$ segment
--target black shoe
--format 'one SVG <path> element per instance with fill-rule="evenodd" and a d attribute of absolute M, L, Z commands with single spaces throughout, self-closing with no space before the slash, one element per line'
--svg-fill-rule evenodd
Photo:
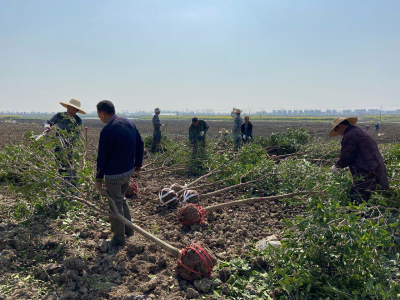
<path fill-rule="evenodd" d="M 134 231 L 130 232 L 131 231 L 126 232 L 128 231 L 125 231 L 125 234 L 127 238 L 132 237 L 134 235 Z"/>

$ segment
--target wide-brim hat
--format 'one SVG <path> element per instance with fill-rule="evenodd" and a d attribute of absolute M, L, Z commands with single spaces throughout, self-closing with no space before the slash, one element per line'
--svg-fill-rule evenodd
<path fill-rule="evenodd" d="M 237 109 L 233 112 L 241 114 L 242 112 L 242 110 L 238 109 Z"/>
<path fill-rule="evenodd" d="M 69 106 L 73 107 L 77 109 L 78 109 L 78 113 L 85 114 L 87 113 L 81 109 L 81 102 L 79 100 L 75 99 L 71 99 L 68 103 L 64 102 L 60 102 L 60 104 L 66 108 Z"/>
<path fill-rule="evenodd" d="M 336 117 L 332 122 L 333 127 L 332 128 L 329 132 L 329 136 L 332 137 L 339 135 L 339 134 L 336 130 L 335 132 L 335 127 L 341 123 L 346 120 L 351 124 L 349 125 L 354 125 L 357 123 L 358 119 L 357 117 Z"/>

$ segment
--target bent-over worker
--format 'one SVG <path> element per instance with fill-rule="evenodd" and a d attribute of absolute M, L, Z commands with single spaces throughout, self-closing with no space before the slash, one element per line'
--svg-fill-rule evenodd
<path fill-rule="evenodd" d="M 196 117 L 192 118 L 192 123 L 189 128 L 189 140 L 192 146 L 197 147 L 198 145 L 205 146 L 206 134 L 209 129 L 208 125 L 204 120 L 200 120 Z"/>
<path fill-rule="evenodd" d="M 332 122 L 333 126 L 328 135 L 332 137 L 339 135 L 343 136 L 341 143 L 341 154 L 339 159 L 331 169 L 336 172 L 338 168 L 349 167 L 353 177 L 353 185 L 350 191 L 350 200 L 359 202 L 370 198 L 372 192 L 378 189 L 384 190 L 389 189 L 388 177 L 384 162 L 381 155 L 376 142 L 366 131 L 359 127 L 355 126 L 358 118 L 354 117 L 347 118 L 339 117 Z"/>

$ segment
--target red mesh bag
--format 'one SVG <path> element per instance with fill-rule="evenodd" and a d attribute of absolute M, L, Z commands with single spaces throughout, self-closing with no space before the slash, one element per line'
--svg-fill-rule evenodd
<path fill-rule="evenodd" d="M 131 197 L 139 195 L 139 189 L 137 184 L 131 177 L 130 181 L 129 186 L 126 191 L 125 194 L 126 197 Z"/>

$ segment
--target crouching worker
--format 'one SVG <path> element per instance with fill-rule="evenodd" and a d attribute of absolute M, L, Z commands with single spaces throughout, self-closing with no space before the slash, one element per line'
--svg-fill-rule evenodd
<path fill-rule="evenodd" d="M 109 195 L 114 201 L 119 213 L 127 219 L 131 220 L 130 212 L 124 196 L 129 184 L 130 177 L 132 173 L 140 171 L 143 159 L 144 144 L 140 134 L 133 122 L 125 118 L 116 116 L 114 106 L 112 102 L 104 99 L 97 104 L 97 111 L 99 119 L 106 124 L 100 134 L 97 162 L 96 187 L 100 190 L 103 186 L 103 178 L 104 180 L 106 189 Z M 116 218 L 111 218 L 111 230 L 114 234 L 110 244 L 113 246 L 125 246 L 125 236 L 133 236 L 133 230 L 127 227 L 120 221 Z"/>
<path fill-rule="evenodd" d="M 243 143 L 245 143 L 249 142 L 252 138 L 252 124 L 249 120 L 249 116 L 245 116 L 244 121 L 240 128 L 241 129 L 242 139 Z"/>
<path fill-rule="evenodd" d="M 388 177 L 384 162 L 378 148 L 377 144 L 366 131 L 361 128 L 354 126 L 358 120 L 356 117 L 348 118 L 338 117 L 333 122 L 333 126 L 328 135 L 332 137 L 339 135 L 343 136 L 341 143 L 341 154 L 339 159 L 331 169 L 334 173 L 340 168 L 349 167 L 353 177 L 353 184 L 350 193 L 350 200 L 359 203 L 366 201 L 370 198 L 372 192 L 378 189 L 384 190 L 389 189 Z"/>
<path fill-rule="evenodd" d="M 192 148 L 195 153 L 199 148 L 204 148 L 205 146 L 206 134 L 209 128 L 208 124 L 203 120 L 199 120 L 197 117 L 193 117 L 195 118 L 192 118 L 192 123 L 189 128 L 189 140 Z"/>
<path fill-rule="evenodd" d="M 75 143 L 79 137 L 82 129 L 83 123 L 81 119 L 76 113 L 86 114 L 81 108 L 81 104 L 79 100 L 75 99 L 72 99 L 68 102 L 60 102 L 61 105 L 67 108 L 67 112 L 59 112 L 50 119 L 43 123 L 44 129 L 50 130 L 52 126 L 56 125 L 57 129 L 56 136 L 60 143 L 61 144 L 54 149 L 59 166 L 59 174 L 68 174 L 63 177 L 66 181 L 71 182 L 76 186 L 76 180 L 71 180 L 76 176 L 76 172 L 74 171 L 72 159 Z"/>

